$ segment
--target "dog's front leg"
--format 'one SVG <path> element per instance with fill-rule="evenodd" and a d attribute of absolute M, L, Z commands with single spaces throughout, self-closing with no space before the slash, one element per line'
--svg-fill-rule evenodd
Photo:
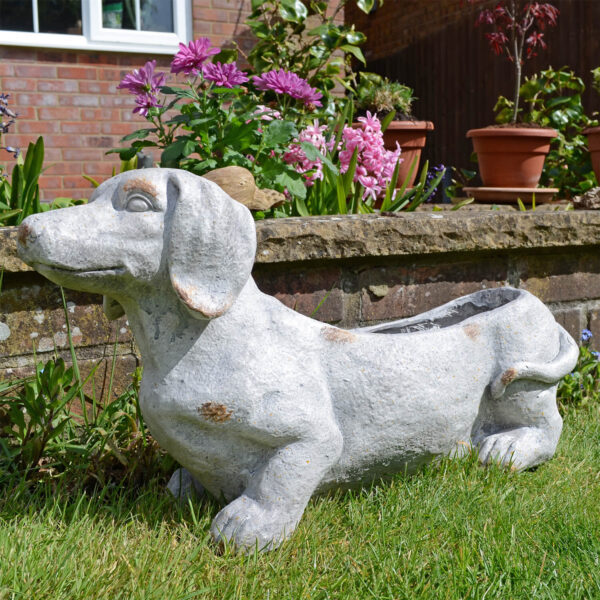
<path fill-rule="evenodd" d="M 260 550 L 275 548 L 293 532 L 311 496 L 327 471 L 339 459 L 343 443 L 341 434 L 336 423 L 325 424 L 321 422 L 314 424 L 310 434 L 278 448 L 264 466 L 254 475 L 244 493 L 219 512 L 212 523 L 211 532 L 216 541 L 229 540 L 239 549 L 247 551 L 256 547 Z"/>

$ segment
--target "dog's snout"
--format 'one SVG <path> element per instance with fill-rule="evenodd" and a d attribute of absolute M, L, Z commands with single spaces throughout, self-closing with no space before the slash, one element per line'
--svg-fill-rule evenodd
<path fill-rule="evenodd" d="M 33 229 L 27 222 L 23 222 L 20 226 L 18 230 L 17 237 L 18 242 L 23 247 L 27 247 L 28 243 L 34 241 L 38 237 Z"/>

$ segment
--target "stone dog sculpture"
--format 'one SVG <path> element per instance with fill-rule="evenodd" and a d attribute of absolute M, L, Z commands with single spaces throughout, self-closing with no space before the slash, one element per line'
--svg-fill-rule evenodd
<path fill-rule="evenodd" d="M 578 347 L 541 302 L 525 291 L 503 288 L 477 292 L 419 316 L 350 332 L 304 317 L 258 290 L 251 276 L 256 247 L 255 225 L 249 211 L 208 180 L 176 169 L 150 169 L 119 174 L 97 188 L 89 204 L 31 216 L 22 223 L 18 236 L 20 257 L 49 279 L 68 288 L 104 294 L 113 318 L 124 308 L 145 363 L 140 403 L 152 435 L 210 492 L 230 502 L 216 516 L 210 529 L 216 541 L 227 539 L 241 549 L 272 549 L 293 532 L 312 494 L 335 487 L 359 485 L 399 471 L 410 471 L 437 456 L 453 454 L 468 445 L 477 445 L 482 464 L 493 460 L 522 470 L 552 458 L 563 426 L 556 405 L 556 382 L 576 365 Z"/>

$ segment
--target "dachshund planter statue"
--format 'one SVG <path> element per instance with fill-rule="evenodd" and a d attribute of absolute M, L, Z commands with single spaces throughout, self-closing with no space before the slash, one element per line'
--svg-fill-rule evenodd
<path fill-rule="evenodd" d="M 216 541 L 226 539 L 242 550 L 274 548 L 292 534 L 312 494 L 333 488 L 359 485 L 401 471 L 411 471 L 439 455 L 451 455 L 468 446 L 477 446 L 482 464 L 492 461 L 523 470 L 552 458 L 563 426 L 556 405 L 557 382 L 575 366 L 579 348 L 540 301 L 525 291 L 505 287 L 478 292 L 411 319 L 348 331 L 302 316 L 258 290 L 251 276 L 256 247 L 255 225 L 249 211 L 210 180 L 175 169 L 150 169 L 119 174 L 97 188 L 89 204 L 31 216 L 22 223 L 18 235 L 20 257 L 49 279 L 65 287 L 105 295 L 105 307 L 110 317 L 126 312 L 142 355 L 144 371 L 140 400 L 143 414 L 153 436 L 209 492 L 230 502 L 215 517 L 211 530 Z"/>

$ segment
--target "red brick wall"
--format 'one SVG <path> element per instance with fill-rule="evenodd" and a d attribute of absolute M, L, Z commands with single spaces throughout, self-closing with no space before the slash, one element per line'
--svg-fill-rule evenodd
<path fill-rule="evenodd" d="M 171 57 L 109 52 L 59 51 L 0 46 L 0 92 L 11 94 L 10 107 L 20 114 L 17 122 L 3 138 L 4 143 L 24 149 L 40 135 L 44 136 L 46 151 L 45 167 L 51 165 L 40 179 L 42 198 L 49 201 L 59 196 L 76 198 L 89 197 L 92 187 L 83 177 L 84 173 L 102 181 L 111 175 L 113 167 L 119 167 L 118 155 L 104 155 L 108 149 L 118 146 L 121 137 L 144 125 L 144 119 L 132 113 L 135 97 L 115 88 L 127 71 L 144 64 L 146 60 L 157 58 L 157 64 L 167 71 Z M 226 44 L 234 40 L 246 49 L 253 44 L 243 23 L 249 11 L 249 0 L 193 0 L 193 25 L 194 37 L 208 36 L 216 46 Z M 0 155 L 0 164 L 10 167 L 13 160 L 3 151 Z"/>

